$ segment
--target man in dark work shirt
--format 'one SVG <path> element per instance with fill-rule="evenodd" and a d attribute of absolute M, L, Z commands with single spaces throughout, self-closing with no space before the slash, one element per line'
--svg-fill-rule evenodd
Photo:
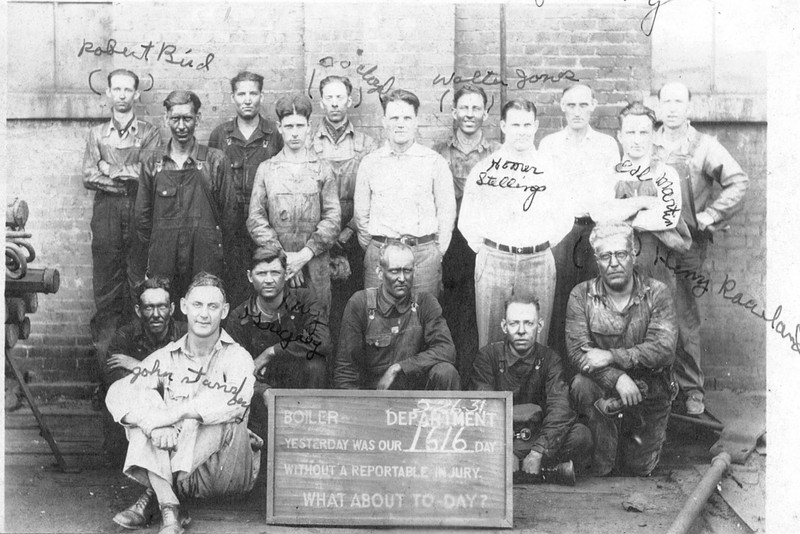
<path fill-rule="evenodd" d="M 256 248 L 247 275 L 253 289 L 251 296 L 230 313 L 224 328 L 232 338 L 249 352 L 254 359 L 256 379 L 255 392 L 252 399 L 249 426 L 252 431 L 266 440 L 267 421 L 266 404 L 263 396 L 268 387 L 322 389 L 326 387 L 327 377 L 326 357 L 330 354 L 330 338 L 328 324 L 322 320 L 322 305 L 315 299 L 311 290 L 306 288 L 289 288 L 286 284 L 287 256 L 281 248 L 271 245 Z"/>
<path fill-rule="evenodd" d="M 538 301 L 535 297 L 512 294 L 505 304 L 505 318 L 500 322 L 506 340 L 492 343 L 482 348 L 474 360 L 469 389 L 481 391 L 512 391 L 513 395 L 515 429 L 521 435 L 514 438 L 515 471 L 519 469 L 518 461 L 522 459 L 522 470 L 527 473 L 539 474 L 542 466 L 573 460 L 579 472 L 585 468 L 590 456 L 592 443 L 589 428 L 576 422 L 577 416 L 570 407 L 569 389 L 564 379 L 562 362 L 559 354 L 535 341 L 543 323 L 539 316 Z M 525 427 L 529 432 L 522 432 Z"/>
<path fill-rule="evenodd" d="M 145 280 L 136 287 L 137 302 L 134 308 L 137 318 L 118 329 L 112 337 L 109 345 L 103 379 L 104 391 L 114 382 L 131 374 L 133 368 L 153 352 L 182 337 L 187 331 L 187 323 L 173 320 L 174 304 L 171 299 L 170 279 L 162 276 L 156 276 Z M 120 463 L 124 460 L 128 442 L 123 427 L 113 421 L 108 411 L 104 409 L 104 430 L 105 438 L 104 449 L 112 463 Z"/>

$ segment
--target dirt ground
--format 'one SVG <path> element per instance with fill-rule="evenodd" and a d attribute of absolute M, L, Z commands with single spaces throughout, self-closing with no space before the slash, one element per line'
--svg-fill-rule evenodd
<path fill-rule="evenodd" d="M 141 491 L 136 483 L 106 465 L 99 450 L 101 432 L 98 416 L 89 409 L 73 406 L 46 411 L 69 465 L 82 467 L 79 473 L 62 473 L 52 467 L 54 461 L 29 411 L 21 410 L 6 416 L 5 532 L 66 533 L 117 533 L 126 531 L 110 521 L 114 514 L 136 500 Z M 661 464 L 649 478 L 579 478 L 575 487 L 548 485 L 514 485 L 514 532 L 535 533 L 626 533 L 657 534 L 667 530 L 710 462 L 709 448 L 717 438 L 713 431 L 671 422 Z M 187 530 L 188 534 L 251 533 L 338 533 L 355 531 L 350 528 L 290 527 L 265 525 L 266 495 L 261 485 L 247 499 L 230 502 L 197 501 L 184 503 L 193 519 Z M 715 493 L 690 531 L 694 534 L 734 534 L 752 532 L 719 494 Z M 764 480 L 764 457 L 753 452 L 753 462 L 732 481 L 741 480 Z M 358 532 L 439 532 L 443 530 L 419 528 L 375 529 L 363 528 Z M 626 511 L 622 502 L 635 497 L 644 503 L 644 512 Z M 157 522 L 141 532 L 156 534 L 159 527 Z M 763 491 L 763 485 L 747 489 L 752 494 Z M 466 529 L 446 529 L 453 533 Z"/>

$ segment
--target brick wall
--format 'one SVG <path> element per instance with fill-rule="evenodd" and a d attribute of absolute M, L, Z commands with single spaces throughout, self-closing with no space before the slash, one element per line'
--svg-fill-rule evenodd
<path fill-rule="evenodd" d="M 470 78 L 479 70 L 481 80 L 491 71 L 486 88 L 494 102 L 488 123 L 490 137 L 499 138 L 499 5 L 492 4 L 372 5 L 281 4 L 256 2 L 221 2 L 194 4 L 123 2 L 102 8 L 79 4 L 70 7 L 72 18 L 104 16 L 96 33 L 84 37 L 100 42 L 113 37 L 123 47 L 149 42 L 176 44 L 176 56 L 202 61 L 208 52 L 216 54 L 208 69 L 183 68 L 160 61 L 143 62 L 130 58 L 83 57 L 71 59 L 77 69 L 128 67 L 140 74 L 146 87 L 152 74 L 154 88 L 143 94 L 140 114 L 163 127 L 162 99 L 173 88 L 191 88 L 200 94 L 204 109 L 197 136 L 204 141 L 214 126 L 234 114 L 227 80 L 241 68 L 265 74 L 265 108 L 272 117 L 275 99 L 283 93 L 309 91 L 316 106 L 319 80 L 327 74 L 347 74 L 355 85 L 353 121 L 373 136 L 382 137 L 378 92 L 390 88 L 410 88 L 421 97 L 420 137 L 427 145 L 449 133 L 453 84 L 433 83 L 437 76 Z M 33 335 L 20 351 L 24 368 L 36 371 L 38 381 L 96 381 L 99 373 L 92 353 L 88 324 L 94 309 L 91 287 L 90 221 L 93 193 L 82 188 L 80 166 L 86 132 L 107 110 L 103 97 L 89 97 L 87 107 L 101 112 L 64 120 L 11 120 L 8 124 L 8 196 L 26 198 L 32 210 L 29 225 L 41 264 L 59 268 L 62 282 L 58 294 L 40 297 L 40 311 L 31 317 Z M 640 3 L 602 2 L 597 5 L 547 3 L 544 7 L 515 3 L 507 6 L 508 95 L 532 98 L 540 109 L 540 130 L 536 140 L 562 127 L 557 97 L 569 81 L 528 81 L 523 88 L 520 75 L 547 74 L 553 77 L 566 70 L 595 87 L 599 103 L 593 126 L 610 134 L 616 127 L 615 114 L 624 101 L 650 93 L 654 75 L 651 68 L 652 42 L 638 28 L 645 10 Z M 713 282 L 719 285 L 727 272 L 762 303 L 764 295 L 764 261 L 766 130 L 765 124 L 714 123 L 698 125 L 721 138 L 754 180 L 745 210 L 713 247 L 709 262 Z M 764 327 L 719 297 L 707 295 L 702 304 L 708 374 L 724 384 L 764 386 Z M 320 120 L 318 107 L 311 120 Z"/>

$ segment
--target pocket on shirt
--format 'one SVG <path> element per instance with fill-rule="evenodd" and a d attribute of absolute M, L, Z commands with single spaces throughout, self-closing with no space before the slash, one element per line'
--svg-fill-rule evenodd
<path fill-rule="evenodd" d="M 365 340 L 367 345 L 370 346 L 380 348 L 385 348 L 390 346 L 393 338 L 393 334 L 388 333 L 367 336 Z"/>

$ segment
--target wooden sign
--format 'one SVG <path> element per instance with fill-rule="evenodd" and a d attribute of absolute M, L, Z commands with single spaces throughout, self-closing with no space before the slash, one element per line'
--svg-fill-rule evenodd
<path fill-rule="evenodd" d="M 268 399 L 269 419 L 267 493 L 267 524 L 364 526 L 456 526 L 512 528 L 512 395 L 504 392 L 357 391 L 294 390 L 270 390 Z"/>

